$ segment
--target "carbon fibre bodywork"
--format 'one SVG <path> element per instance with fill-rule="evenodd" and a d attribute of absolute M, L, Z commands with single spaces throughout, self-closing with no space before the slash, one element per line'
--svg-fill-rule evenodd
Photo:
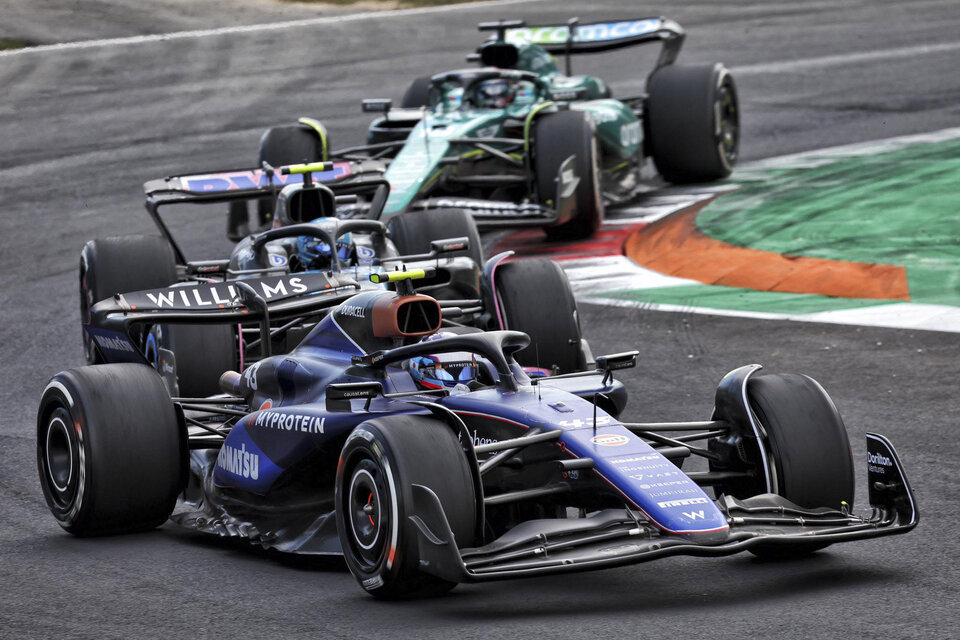
<path fill-rule="evenodd" d="M 195 431 L 191 435 L 190 481 L 176 522 L 209 534 L 243 537 L 266 547 L 292 553 L 339 554 L 333 493 L 339 453 L 352 432 L 366 420 L 404 414 L 440 417 L 459 437 L 465 459 L 474 471 L 479 526 L 473 541 L 455 540 L 439 500 L 429 487 L 413 485 L 413 516 L 395 526 L 412 527 L 419 539 L 420 570 L 452 582 L 469 582 L 618 566 L 674 555 L 725 555 L 756 547 L 826 544 L 907 532 L 917 524 L 918 512 L 899 460 L 886 438 L 868 435 L 869 514 L 856 515 L 848 503 L 838 507 L 803 508 L 768 490 L 743 499 L 721 495 L 714 499 L 704 490 L 719 476 L 682 471 L 682 459 L 699 450 L 687 444 L 694 437 L 656 438 L 657 430 L 694 430 L 700 438 L 740 438 L 764 447 L 763 425 L 756 424 L 745 389 L 757 365 L 736 369 L 719 385 L 714 420 L 699 423 L 627 424 L 617 418 L 626 401 L 624 387 L 612 379 L 612 365 L 594 372 L 530 380 L 511 355 L 529 342 L 526 335 L 511 331 L 471 332 L 426 343 L 371 338 L 370 330 L 376 297 L 396 295 L 363 293 L 344 302 L 318 324 L 301 345 L 288 355 L 268 358 L 246 370 L 232 385 L 234 421 L 222 439 Z M 487 365 L 485 384 L 440 395 L 418 390 L 402 363 L 422 353 L 464 350 L 478 354 Z M 595 400 L 602 395 L 615 399 L 602 409 Z"/>

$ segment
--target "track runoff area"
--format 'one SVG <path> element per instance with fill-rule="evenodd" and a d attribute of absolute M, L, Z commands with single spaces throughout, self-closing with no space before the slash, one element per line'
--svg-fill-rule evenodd
<path fill-rule="evenodd" d="M 907 136 L 774 158 L 741 167 L 724 183 L 695 188 L 662 188 L 645 194 L 633 205 L 609 210 L 603 228 L 587 242 L 545 245 L 541 231 L 520 231 L 501 239 L 493 249 L 554 258 L 563 266 L 581 302 L 626 307 L 759 318 L 960 332 L 960 202 L 956 186 L 960 181 L 960 127 L 928 134 Z"/>

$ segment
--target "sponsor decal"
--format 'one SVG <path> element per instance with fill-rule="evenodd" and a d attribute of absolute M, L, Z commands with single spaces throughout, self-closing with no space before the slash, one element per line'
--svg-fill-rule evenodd
<path fill-rule="evenodd" d="M 258 410 L 263 411 L 271 408 L 272 406 L 272 402 L 270 399 L 266 399 L 260 406 Z"/>
<path fill-rule="evenodd" d="M 376 252 L 371 248 L 363 246 L 356 246 L 357 255 L 359 260 L 364 261 L 373 260 L 376 256 Z"/>
<path fill-rule="evenodd" d="M 621 446 L 630 442 L 629 437 L 619 434 L 602 434 L 593 437 L 591 440 L 594 444 L 602 446 Z"/>
<path fill-rule="evenodd" d="M 179 307 L 192 308 L 233 306 L 237 303 L 237 291 L 235 285 L 204 285 L 189 287 L 178 287 L 144 294 L 158 309 Z M 262 297 L 266 300 L 305 293 L 309 290 L 301 277 L 290 277 L 276 280 L 249 281 L 250 286 L 259 287 Z"/>
<path fill-rule="evenodd" d="M 324 430 L 325 417 L 318 417 L 300 414 L 263 411 L 258 414 L 253 422 L 255 426 L 274 429 L 306 433 L 323 434 Z"/>
<path fill-rule="evenodd" d="M 362 585 L 365 589 L 370 590 L 379 587 L 383 585 L 383 580 L 381 576 L 378 575 L 373 577 L 362 580 Z"/>
<path fill-rule="evenodd" d="M 893 466 L 892 460 L 888 457 L 881 454 L 875 454 L 868 451 L 868 471 L 876 473 L 885 474 L 887 470 L 883 467 L 889 467 Z"/>
<path fill-rule="evenodd" d="M 288 260 L 286 256 L 278 254 L 271 253 L 269 256 L 269 261 L 272 266 L 284 266 L 288 264 Z"/>
<path fill-rule="evenodd" d="M 677 488 L 651 492 L 649 495 L 652 498 L 660 498 L 670 496 L 675 496 L 690 495 L 691 493 L 695 493 L 692 487 L 685 482 L 681 482 L 686 486 L 682 488 Z"/>
<path fill-rule="evenodd" d="M 241 171 L 185 176 L 180 178 L 182 190 L 194 192 L 213 192 L 254 189 L 270 186 L 271 182 L 263 170 L 258 169 L 250 171 Z M 313 180 L 317 182 L 324 182 L 336 180 L 350 174 L 351 170 L 350 163 L 336 163 L 331 171 L 319 172 L 312 173 Z M 303 176 L 299 174 L 283 175 L 278 172 L 273 175 L 273 184 L 277 186 L 283 186 L 302 182 Z"/>
<path fill-rule="evenodd" d="M 579 177 L 577 176 L 573 167 L 572 161 L 568 166 L 564 166 L 561 171 L 560 180 L 560 198 L 565 199 L 570 198 L 574 193 L 580 181 Z"/>
<path fill-rule="evenodd" d="M 641 455 L 611 460 L 611 464 L 617 465 L 656 460 L 665 460 L 660 454 L 649 454 L 647 455 Z"/>
<path fill-rule="evenodd" d="M 471 438 L 474 446 L 486 444 L 492 444 L 500 441 L 494 438 L 482 437 L 478 436 L 477 430 L 474 430 Z M 462 443 L 462 434 L 458 434 L 458 438 Z"/>
<path fill-rule="evenodd" d="M 480 201 L 473 199 L 457 199 L 440 198 L 431 201 L 436 208 L 457 208 L 466 209 L 479 215 L 494 216 L 503 216 L 538 215 L 544 210 L 540 205 L 532 203 L 518 204 L 508 202 L 486 201 Z"/>
<path fill-rule="evenodd" d="M 121 337 L 110 337 L 99 335 L 94 335 L 94 338 L 98 345 L 100 347 L 107 350 L 133 353 L 137 352 L 129 342 L 129 341 Z"/>
<path fill-rule="evenodd" d="M 655 472 L 652 470 L 669 468 L 672 466 L 664 460 L 664 463 L 645 467 L 629 467 L 620 469 L 621 472 L 625 472 L 637 470 L 647 471 L 644 473 L 632 474 L 628 477 L 639 481 L 645 479 L 650 480 L 682 475 L 677 471 L 669 471 Z"/>
<path fill-rule="evenodd" d="M 688 485 L 688 480 L 673 480 L 671 481 L 639 484 L 639 488 L 646 490 L 671 486 Z M 661 475 L 679 475 L 679 472 L 669 472 L 666 474 L 658 474 Z M 631 478 L 635 478 L 635 476 L 630 476 Z"/>
<path fill-rule="evenodd" d="M 588 426 L 594 426 L 594 418 L 581 419 L 577 419 L 560 421 L 557 423 L 562 426 L 577 428 Z M 607 426 L 613 423 L 612 419 L 610 417 L 600 416 L 596 418 L 595 426 Z"/>
<path fill-rule="evenodd" d="M 241 447 L 238 449 L 229 445 L 223 445 L 218 455 L 216 465 L 230 473 L 239 477 L 248 478 L 256 480 L 259 476 L 259 468 L 260 456 L 246 450 L 245 444 L 241 444 Z"/>
<path fill-rule="evenodd" d="M 677 500 L 658 502 L 657 505 L 661 508 L 667 508 L 689 506 L 701 504 L 707 504 L 710 502 L 708 498 L 702 497 L 696 497 L 698 498 L 677 499 Z"/>
<path fill-rule="evenodd" d="M 876 464 L 884 466 L 892 466 L 892 462 L 891 459 L 881 454 L 868 453 L 868 464 Z"/>
<path fill-rule="evenodd" d="M 632 122 L 621 127 L 620 131 L 621 145 L 624 146 L 633 146 L 639 144 L 641 135 L 640 122 Z"/>
<path fill-rule="evenodd" d="M 338 315 L 360 318 L 365 318 L 365 306 L 342 304 L 339 308 Z"/>
<path fill-rule="evenodd" d="M 576 26 L 573 41 L 577 43 L 583 43 L 602 42 L 646 34 L 657 30 L 660 25 L 660 19 L 651 19 L 633 20 L 581 25 Z M 505 35 L 506 41 L 515 44 L 531 43 L 545 45 L 565 44 L 569 37 L 569 27 L 565 25 L 550 25 L 552 26 L 526 27 L 508 29 Z"/>

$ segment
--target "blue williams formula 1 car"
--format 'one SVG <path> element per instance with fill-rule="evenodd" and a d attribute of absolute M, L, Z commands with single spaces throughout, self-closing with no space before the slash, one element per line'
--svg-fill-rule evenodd
<path fill-rule="evenodd" d="M 918 511 L 899 459 L 883 435 L 867 435 L 868 512 L 854 511 L 854 466 L 845 429 L 832 401 L 816 382 L 802 375 L 761 373 L 759 364 L 738 368 L 721 379 L 711 420 L 679 423 L 626 423 L 618 418 L 626 402 L 625 389 L 613 372 L 636 365 L 637 351 L 597 357 L 590 371 L 531 378 L 516 362 L 513 354 L 528 345 L 529 336 L 516 331 L 440 330 L 443 312 L 435 299 L 414 293 L 409 279 L 424 274 L 391 273 L 398 291 L 362 291 L 333 307 L 290 354 L 267 357 L 242 371 L 225 371 L 219 381 L 223 393 L 207 398 L 171 398 L 156 371 L 139 363 L 87 366 L 59 373 L 46 386 L 37 415 L 39 477 L 50 510 L 64 529 L 78 535 L 115 534 L 156 527 L 168 519 L 199 532 L 248 539 L 251 543 L 289 553 L 342 555 L 363 589 L 385 598 L 443 593 L 459 583 L 577 571 L 630 564 L 678 554 L 720 556 L 747 550 L 763 556 L 803 555 L 834 543 L 908 532 L 918 523 Z M 164 322 L 235 321 L 241 317 L 281 316 L 319 303 L 309 295 L 272 301 L 242 287 L 244 300 L 223 311 L 133 311 L 117 301 L 104 301 L 92 309 L 98 324 L 122 334 L 149 313 L 164 315 Z M 684 473 L 681 463 L 691 455 L 707 458 L 709 470 Z M 126 303 L 149 306 L 148 295 L 128 296 Z M 198 285 L 201 296 L 212 298 L 217 285 Z"/>
<path fill-rule="evenodd" d="M 584 24 L 528 26 L 518 21 L 480 24 L 481 29 L 495 32 L 472 57 L 482 66 L 451 71 L 413 81 L 397 110 L 389 100 L 365 100 L 363 109 L 382 113 L 368 128 L 366 145 L 330 151 L 327 132 L 319 122 L 305 117 L 298 125 L 272 127 L 261 139 L 259 159 L 274 165 L 341 158 L 390 160 L 385 176 L 393 188 L 384 210 L 388 217 L 410 210 L 454 207 L 471 211 L 481 228 L 541 226 L 554 238 L 580 238 L 592 234 L 600 224 L 605 207 L 631 200 L 641 182 L 641 170 L 650 158 L 663 179 L 676 183 L 711 181 L 728 176 L 737 160 L 740 128 L 736 86 L 730 71 L 720 64 L 674 65 L 685 35 L 678 23 L 659 17 Z M 572 74 L 570 56 L 612 50 L 646 43 L 660 43 L 663 49 L 647 79 L 645 95 L 614 97 L 608 85 L 597 77 Z M 550 53 L 566 53 L 566 70 L 561 72 Z M 270 218 L 269 201 L 260 205 L 261 222 Z"/>
<path fill-rule="evenodd" d="M 539 346 L 517 355 L 523 364 L 566 372 L 581 370 L 590 359 L 589 348 L 581 338 L 575 300 L 561 268 L 546 259 L 506 262 L 507 252 L 485 261 L 475 222 L 466 212 L 451 210 L 419 211 L 384 222 L 380 215 L 389 192 L 380 163 L 344 162 L 175 176 L 146 183 L 147 209 L 162 235 L 101 238 L 87 243 L 80 260 L 80 306 L 85 350 L 90 364 L 144 359 L 162 374 L 172 395 L 198 396 L 216 393 L 219 376 L 225 369 L 241 369 L 267 354 L 286 352 L 296 346 L 317 321 L 316 312 L 325 313 L 361 288 L 379 290 L 396 286 L 391 283 L 371 283 L 368 276 L 385 268 L 429 269 L 431 277 L 417 280 L 417 291 L 441 300 L 446 324 L 522 330 L 535 338 Z M 165 324 L 162 314 L 152 314 L 120 335 L 97 323 L 92 311 L 97 302 L 117 297 L 132 310 L 181 311 L 220 309 L 238 295 L 236 280 L 248 283 L 268 300 L 303 292 L 311 281 L 330 285 L 327 291 L 310 293 L 327 305 L 309 309 L 310 313 L 280 317 L 273 313 L 268 339 L 245 316 L 235 323 Z M 251 235 L 242 234 L 228 258 L 189 261 L 161 215 L 161 211 L 190 204 L 193 212 L 208 205 L 242 205 L 267 196 L 277 209 L 273 227 Z M 197 289 L 198 284 L 221 284 L 213 289 Z M 295 282 L 287 276 L 304 275 Z"/>

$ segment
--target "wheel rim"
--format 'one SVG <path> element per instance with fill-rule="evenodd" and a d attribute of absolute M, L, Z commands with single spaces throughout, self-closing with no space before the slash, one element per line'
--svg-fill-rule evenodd
<path fill-rule="evenodd" d="M 386 536 L 382 533 L 388 528 L 390 515 L 384 504 L 383 498 L 386 494 L 383 485 L 383 471 L 373 460 L 363 459 L 355 467 L 351 474 L 344 512 L 348 517 L 351 536 L 351 544 L 354 557 L 368 570 L 379 564 L 384 555 L 386 544 Z"/>
<path fill-rule="evenodd" d="M 738 153 L 739 129 L 739 118 L 736 92 L 727 76 L 720 84 L 716 104 L 716 142 L 723 162 L 728 168 L 732 168 L 736 161 Z"/>
<path fill-rule="evenodd" d="M 79 445 L 75 437 L 71 417 L 63 406 L 56 408 L 47 420 L 45 432 L 39 444 L 42 448 L 40 452 L 43 481 L 52 502 L 59 509 L 65 511 L 71 506 L 76 495 L 81 473 L 80 465 L 81 461 Z"/>

